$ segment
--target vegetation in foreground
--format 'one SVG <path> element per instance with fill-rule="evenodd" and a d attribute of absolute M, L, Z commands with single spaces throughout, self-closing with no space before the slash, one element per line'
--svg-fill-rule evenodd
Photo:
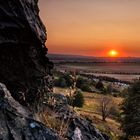
<path fill-rule="evenodd" d="M 101 101 L 102 97 L 106 97 L 106 95 L 104 95 L 97 93 L 86 92 L 82 92 L 82 93 L 84 97 L 84 104 L 82 108 L 77 108 L 76 106 L 75 111 L 80 115 L 81 115 L 92 122 L 93 122 L 94 126 L 95 124 L 97 128 L 108 135 L 112 137 L 113 140 L 117 140 L 118 138 L 118 136 L 122 135 L 122 131 L 120 129 L 120 124 L 118 120 L 118 115 L 116 111 L 116 113 L 112 112 L 110 113 L 113 113 L 108 115 L 110 116 L 107 116 L 106 121 L 102 121 L 102 115 L 100 110 L 101 106 L 100 105 L 100 99 Z M 120 97 L 111 97 L 111 98 L 114 103 L 116 107 L 116 110 L 119 110 L 119 104 L 121 104 L 122 100 L 122 98 Z M 64 93 L 66 96 L 69 92 L 69 89 L 67 88 L 61 88 L 55 87 L 54 90 L 57 93 Z M 109 108 L 111 107 L 109 103 Z"/>
<path fill-rule="evenodd" d="M 122 119 L 122 128 L 123 130 L 126 134 L 126 138 L 130 137 L 139 136 L 140 136 L 140 80 L 137 81 L 129 88 L 125 99 L 122 105 L 122 111 L 123 109 L 122 116 L 123 116 Z"/>
<path fill-rule="evenodd" d="M 128 89 L 125 87 L 122 91 L 120 87 L 117 91 L 112 85 L 113 83 L 111 84 L 100 80 L 96 81 L 93 79 L 88 78 L 75 75 L 74 76 L 67 73 L 63 75 L 63 81 L 61 77 L 61 76 L 57 79 L 60 83 L 62 82 L 59 87 L 56 87 L 55 90 L 56 93 L 62 93 L 68 97 L 71 106 L 76 107 L 75 110 L 78 113 L 95 124 L 98 129 L 110 136 L 113 140 L 124 139 L 136 139 L 134 138 L 140 135 L 139 128 L 139 122 L 140 122 L 139 118 L 140 108 L 138 100 L 139 101 L 140 101 L 139 94 L 140 89 L 139 88 L 140 82 L 136 82 Z M 71 87 L 69 84 L 66 83 L 71 83 Z M 62 85 L 66 85 L 65 86 L 61 86 Z M 79 95 L 77 96 L 74 95 Z"/>

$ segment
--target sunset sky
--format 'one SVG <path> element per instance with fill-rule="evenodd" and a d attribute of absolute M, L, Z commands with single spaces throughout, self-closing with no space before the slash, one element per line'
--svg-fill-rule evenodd
<path fill-rule="evenodd" d="M 140 57 L 140 0 L 39 0 L 40 15 L 45 25 L 46 25 L 48 38 L 46 44 L 49 49 L 49 53 L 80 55 L 102 56 L 106 56 L 110 50 L 115 50 L 118 52 L 118 56 L 125 56 L 123 57 L 129 56 Z"/>

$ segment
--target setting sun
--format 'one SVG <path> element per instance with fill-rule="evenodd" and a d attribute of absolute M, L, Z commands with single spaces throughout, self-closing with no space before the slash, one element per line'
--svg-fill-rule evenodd
<path fill-rule="evenodd" d="M 110 50 L 109 52 L 109 56 L 112 57 L 117 57 L 118 56 L 118 52 L 115 50 Z"/>

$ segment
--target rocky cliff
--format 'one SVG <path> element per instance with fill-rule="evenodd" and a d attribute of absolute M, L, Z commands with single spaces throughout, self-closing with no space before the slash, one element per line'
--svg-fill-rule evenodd
<path fill-rule="evenodd" d="M 5 84 L 12 94 L 12 96 L 22 104 L 27 105 L 34 104 L 36 100 L 37 102 L 43 97 L 43 93 L 51 89 L 51 85 L 48 84 L 48 79 L 51 74 L 51 70 L 53 65 L 46 56 L 47 52 L 47 48 L 45 47 L 46 35 L 46 30 L 39 17 L 39 10 L 37 4 L 37 0 L 16 0 L 8 1 L 10 0 L 0 1 L 0 82 Z"/>
<path fill-rule="evenodd" d="M 37 110 L 38 106 L 40 111 L 44 98 L 44 94 L 48 95 L 51 90 L 52 92 L 52 71 L 53 65 L 47 57 L 47 48 L 45 47 L 46 35 L 46 30 L 39 17 L 39 10 L 37 4 L 39 0 L 1 0 L 0 3 L 0 84 L 0 93 L 0 140 L 60 140 L 59 136 L 52 130 L 41 123 L 33 119 L 34 117 L 33 110 L 39 111 Z M 84 140 L 104 140 L 109 138 L 100 133 L 90 122 L 81 118 L 74 113 L 65 102 L 65 104 L 58 104 L 55 109 L 60 120 L 65 116 L 65 120 L 72 119 L 71 123 L 68 128 L 68 132 L 66 133 L 65 137 L 70 140 L 73 138 L 73 140 L 77 140 L 76 135 L 76 130 L 83 136 Z M 78 127 L 75 130 L 75 126 Z M 59 100 L 63 99 L 61 97 Z"/>
<path fill-rule="evenodd" d="M 32 114 L 29 110 L 21 105 L 12 97 L 10 93 L 5 86 L 6 85 L 0 84 L 0 140 L 60 140 L 58 135 L 52 130 L 48 128 L 44 125 L 42 123 L 38 122 L 33 119 Z"/>

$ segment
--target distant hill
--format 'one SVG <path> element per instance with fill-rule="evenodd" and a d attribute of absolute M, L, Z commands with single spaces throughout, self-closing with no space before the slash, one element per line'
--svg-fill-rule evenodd
<path fill-rule="evenodd" d="M 59 62 L 57 63 L 62 62 L 89 62 L 102 63 L 112 62 L 119 63 L 117 62 L 128 63 L 140 63 L 140 57 L 113 57 L 115 58 L 107 57 L 97 57 L 77 55 L 71 55 L 55 54 L 48 54 L 48 56 L 52 61 L 56 63 Z"/>

